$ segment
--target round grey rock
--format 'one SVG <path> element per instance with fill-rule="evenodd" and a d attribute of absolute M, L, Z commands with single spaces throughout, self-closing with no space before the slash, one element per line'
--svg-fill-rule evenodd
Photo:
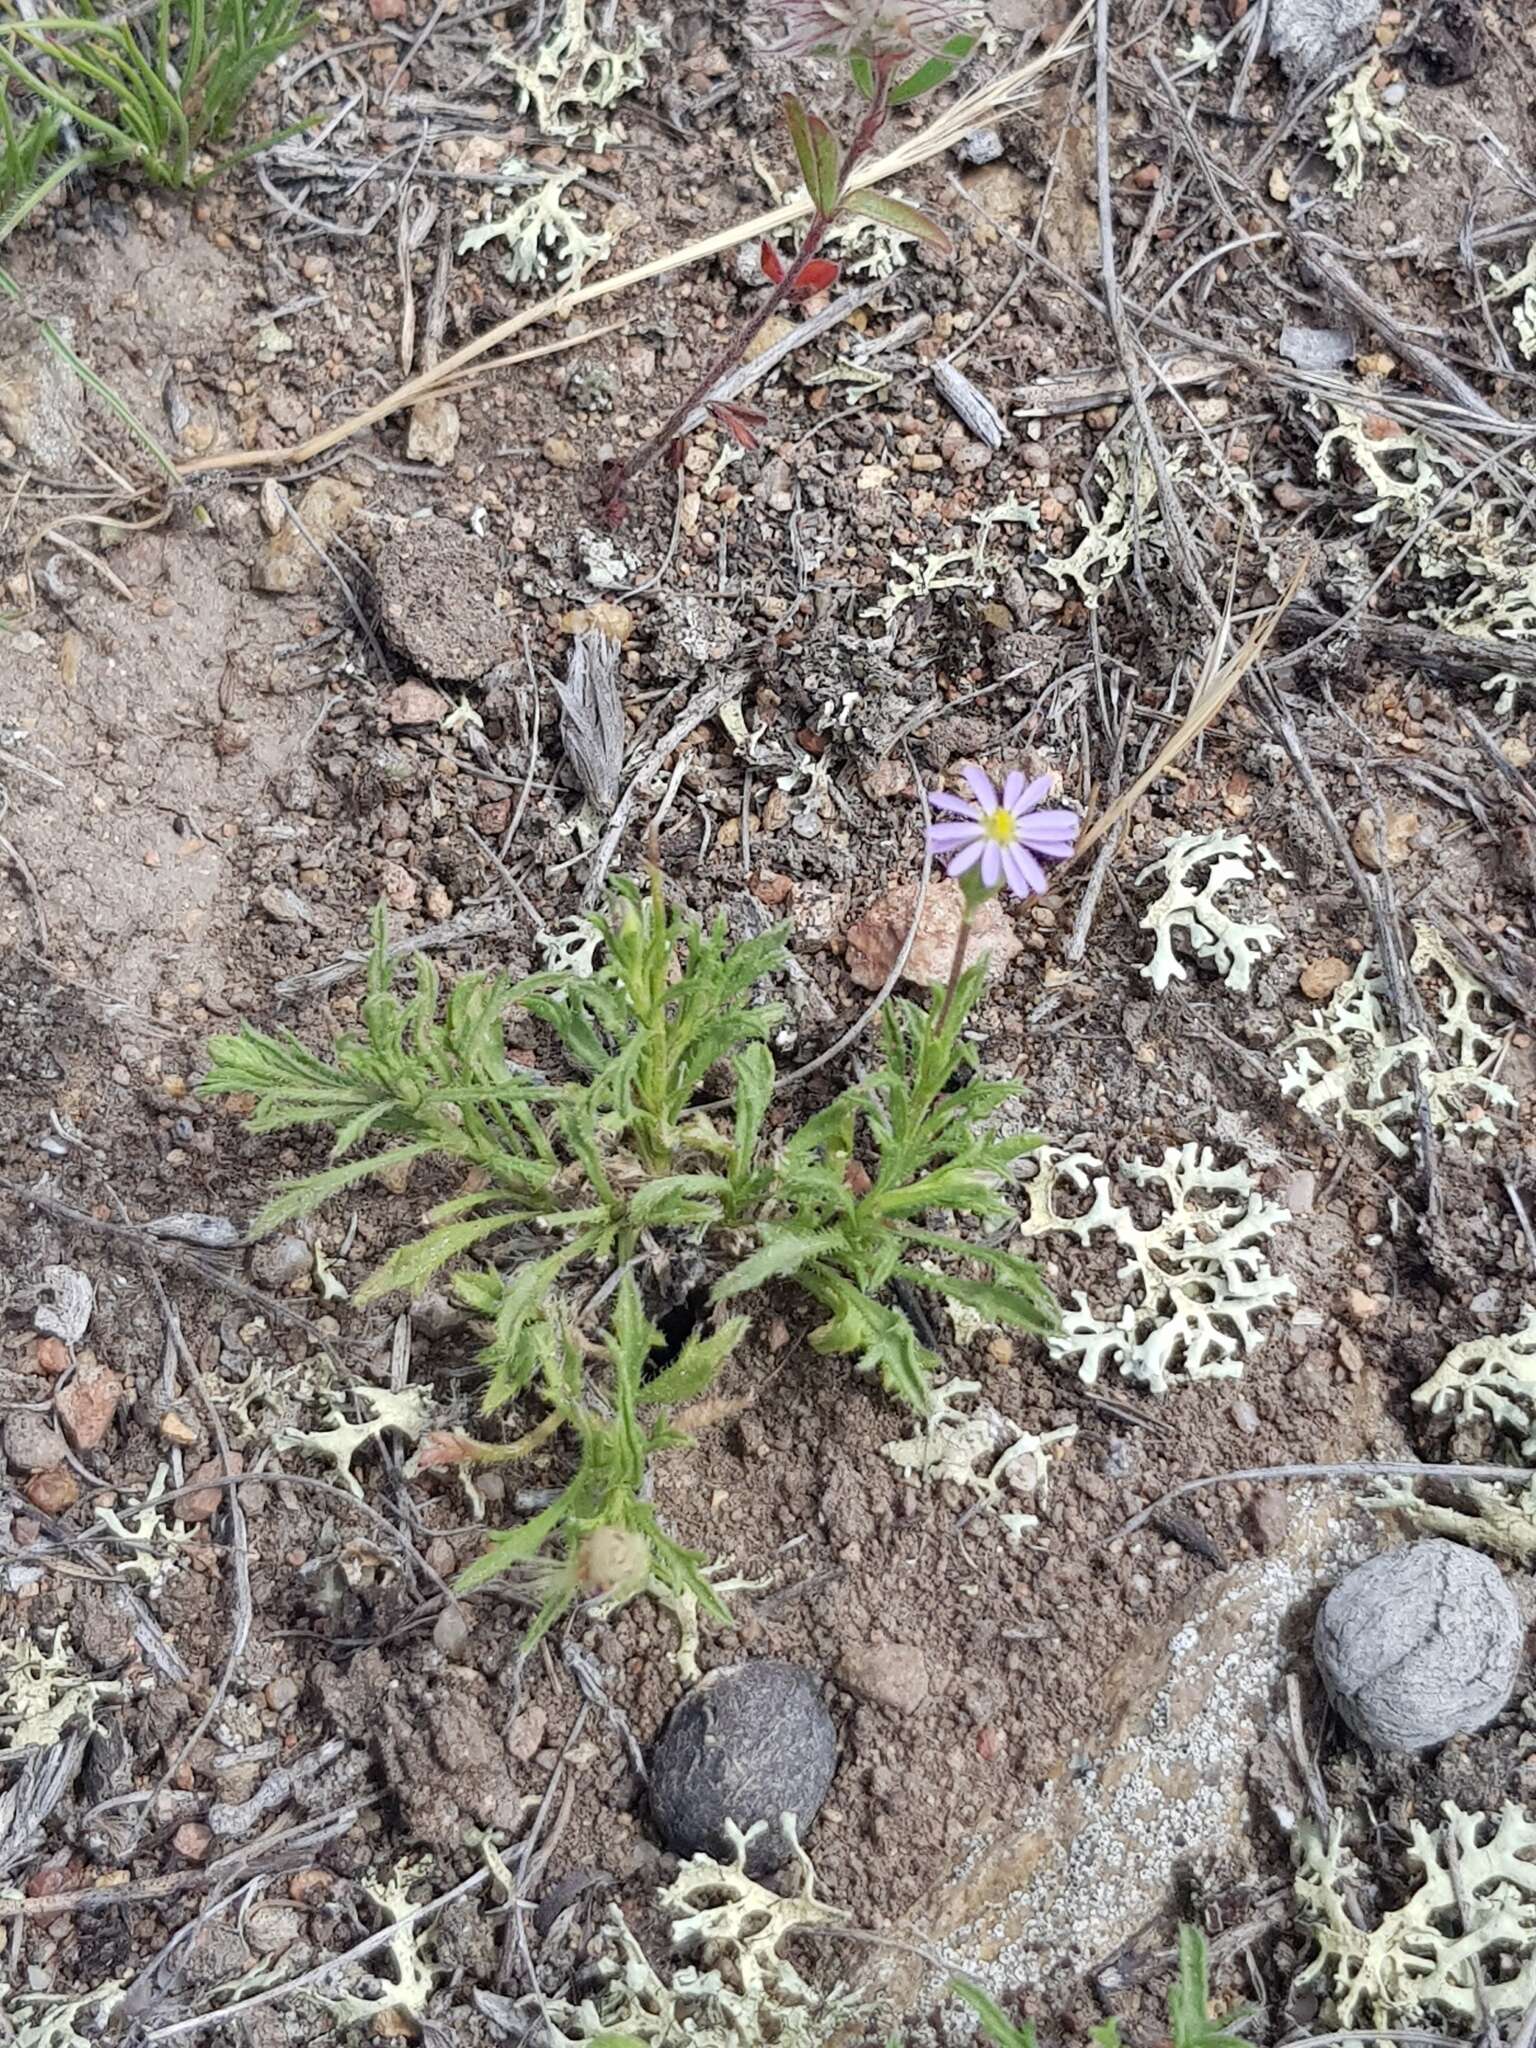
<path fill-rule="evenodd" d="M 653 1819 L 666 1846 L 678 1855 L 705 1853 L 724 1863 L 732 1859 L 732 1845 L 725 1826 L 729 1820 L 745 1834 L 760 1822 L 767 1825 L 749 1844 L 745 1866 L 753 1876 L 764 1876 L 788 1862 L 792 1851 L 781 1818 L 792 1813 L 797 1837 L 802 1842 L 829 1789 L 837 1762 L 836 1735 L 816 1684 L 806 1672 L 776 1659 L 753 1659 L 712 1671 L 675 1707 L 652 1751 L 649 1793 Z"/>
<path fill-rule="evenodd" d="M 1507 1703 L 1513 1691 L 1523 1650 L 1524 1627 L 1514 1595 L 1490 1559 L 1464 1546 L 1434 1537 L 1385 1553 L 1352 1570 L 1329 1594 L 1316 1619 L 1314 1656 L 1333 1705 L 1350 1728 L 1373 1749 L 1410 1752 L 1424 1750 L 1484 1727 Z"/>

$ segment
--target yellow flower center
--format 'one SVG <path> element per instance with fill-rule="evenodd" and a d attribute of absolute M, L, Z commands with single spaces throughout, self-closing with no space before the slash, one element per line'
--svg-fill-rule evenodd
<path fill-rule="evenodd" d="M 1004 807 L 983 814 L 981 822 L 983 832 L 988 841 L 1003 847 L 1014 845 L 1017 840 L 1016 822 L 1012 812 Z"/>

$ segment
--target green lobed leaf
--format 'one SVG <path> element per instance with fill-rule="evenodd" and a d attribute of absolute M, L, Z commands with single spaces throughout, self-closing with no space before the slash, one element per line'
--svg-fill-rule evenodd
<path fill-rule="evenodd" d="M 695 1399 L 712 1384 L 725 1360 L 750 1327 L 749 1318 L 738 1316 L 728 1320 L 716 1331 L 706 1336 L 691 1333 L 673 1362 L 640 1388 L 637 1398 L 639 1404 L 673 1406 Z"/>
<path fill-rule="evenodd" d="M 628 1222 L 637 1228 L 668 1225 L 675 1226 L 719 1220 L 721 1198 L 730 1194 L 729 1183 L 718 1174 L 684 1173 L 659 1177 L 644 1184 L 629 1200 L 627 1214 Z"/>
<path fill-rule="evenodd" d="M 736 1062 L 736 1082 L 733 1106 L 733 1143 L 730 1176 L 733 1186 L 738 1186 L 750 1175 L 765 1117 L 772 1098 L 776 1064 L 766 1044 L 757 1041 L 743 1048 Z"/>
<path fill-rule="evenodd" d="M 563 1496 L 518 1528 L 500 1532 L 491 1539 L 485 1551 L 460 1574 L 454 1583 L 454 1590 L 459 1593 L 473 1591 L 516 1563 L 529 1562 L 538 1555 L 545 1543 L 561 1525 L 567 1513 L 567 1496 Z"/>
<path fill-rule="evenodd" d="M 418 1142 L 320 1171 L 293 1183 L 268 1202 L 251 1225 L 251 1236 L 260 1237 L 286 1222 L 308 1214 L 336 1194 L 364 1180 L 428 1155 L 433 1148 L 427 1142 Z"/>
<path fill-rule="evenodd" d="M 1032 1333 L 1049 1336 L 1059 1328 L 1059 1319 L 1054 1302 L 1041 1284 L 1032 1289 L 1013 1287 L 994 1281 L 975 1280 L 916 1266 L 902 1265 L 897 1270 L 906 1281 L 976 1310 L 992 1321 Z"/>
<path fill-rule="evenodd" d="M 836 1230 L 799 1234 L 787 1227 L 774 1224 L 762 1224 L 759 1229 L 774 1232 L 757 1250 L 722 1276 L 711 1291 L 710 1302 L 719 1304 L 753 1290 L 776 1278 L 792 1275 L 808 1263 L 836 1251 L 844 1240 Z"/>
<path fill-rule="evenodd" d="M 877 1372 L 888 1392 L 922 1415 L 932 1412 L 931 1377 L 941 1362 L 921 1344 L 904 1314 L 873 1300 L 846 1278 L 820 1265 L 801 1269 L 800 1280 L 815 1297 L 834 1310 L 832 1319 L 811 1334 L 811 1345 L 819 1354 L 857 1352 L 860 1368 Z"/>
<path fill-rule="evenodd" d="M 353 1299 L 360 1307 L 398 1289 L 415 1296 L 424 1290 L 429 1280 L 446 1264 L 472 1246 L 526 1218 L 519 1212 L 498 1212 L 440 1226 L 419 1239 L 397 1249 L 358 1289 Z"/>

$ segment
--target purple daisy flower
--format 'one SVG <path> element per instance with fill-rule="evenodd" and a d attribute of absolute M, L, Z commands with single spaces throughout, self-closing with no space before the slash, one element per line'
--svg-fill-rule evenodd
<path fill-rule="evenodd" d="M 1073 853 L 1081 822 L 1077 814 L 1065 809 L 1038 810 L 1037 806 L 1049 792 L 1055 777 L 1043 775 L 1030 782 L 1018 771 L 1008 774 L 1000 796 L 989 777 L 979 768 L 967 767 L 963 772 L 975 801 L 968 801 L 941 793 L 929 793 L 930 805 L 965 822 L 938 824 L 927 829 L 928 848 L 943 861 L 950 878 L 957 878 L 979 866 L 979 879 L 989 891 L 1005 882 L 1020 898 L 1043 893 L 1048 886 L 1044 862 L 1064 860 Z"/>

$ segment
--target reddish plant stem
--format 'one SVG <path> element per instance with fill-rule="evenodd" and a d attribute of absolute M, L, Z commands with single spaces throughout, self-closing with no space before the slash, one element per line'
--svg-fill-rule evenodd
<path fill-rule="evenodd" d="M 892 56 L 874 60 L 874 87 L 871 102 L 842 159 L 836 195 L 831 209 L 814 208 L 799 250 L 782 277 L 736 331 L 705 374 L 652 437 L 639 448 L 613 474 L 610 490 L 611 499 L 621 504 L 626 487 L 652 465 L 681 434 L 691 414 L 704 405 L 723 378 L 744 359 L 747 348 L 766 323 L 793 294 L 806 268 L 813 261 L 845 198 L 853 170 L 872 148 L 889 115 L 889 94 L 899 59 Z"/>

